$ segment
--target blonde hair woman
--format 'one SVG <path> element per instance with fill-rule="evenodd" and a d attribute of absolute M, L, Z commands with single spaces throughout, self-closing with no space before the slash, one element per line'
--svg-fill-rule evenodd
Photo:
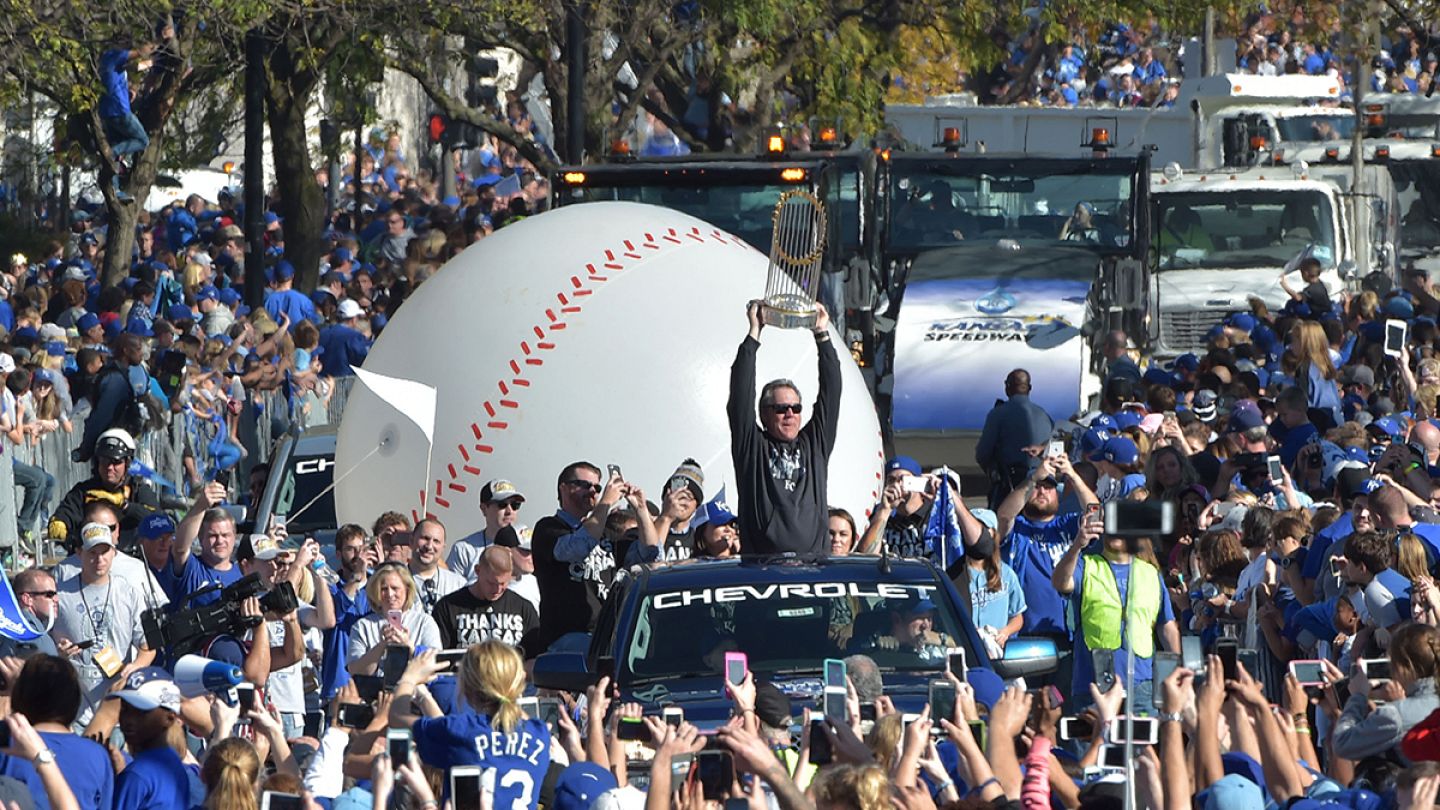
<path fill-rule="evenodd" d="M 1345 422 L 1341 411 L 1340 392 L 1336 383 L 1337 371 L 1330 353 L 1330 345 L 1323 327 L 1316 321 L 1299 321 L 1291 331 L 1289 348 L 1294 354 L 1297 362 L 1294 377 L 1295 383 L 1306 395 L 1308 407 L 1313 415 L 1316 410 L 1327 412 L 1332 418 L 1329 425 L 1317 423 L 1317 427 L 1322 431 Z"/>
<path fill-rule="evenodd" d="M 204 810 L 257 810 L 257 787 L 260 774 L 261 762 L 257 751 L 251 743 L 241 738 L 231 737 L 221 741 L 210 749 L 200 770 L 200 777 L 206 789 L 206 796 L 203 806 Z"/>
<path fill-rule="evenodd" d="M 421 718 L 411 712 L 417 688 L 435 678 L 441 669 L 430 649 L 410 663 L 397 684 L 389 712 L 390 728 L 411 728 L 415 752 L 426 766 L 447 771 L 452 767 L 474 765 L 494 769 L 505 777 L 497 781 L 494 790 L 494 807 L 537 807 L 541 785 L 549 768 L 550 732 L 543 721 L 525 716 L 517 704 L 525 690 L 526 678 L 522 656 L 516 648 L 492 639 L 470 647 L 461 661 L 456 679 L 459 695 L 473 711 L 444 714 L 427 693 L 418 702 Z"/>
<path fill-rule="evenodd" d="M 378 567 L 365 589 L 372 612 L 357 622 L 351 631 L 347 667 L 350 673 L 362 675 L 383 674 L 382 660 L 386 646 L 401 645 L 413 651 L 418 647 L 441 649 L 442 642 L 436 622 L 418 606 L 416 586 L 408 569 L 401 563 L 386 563 Z"/>

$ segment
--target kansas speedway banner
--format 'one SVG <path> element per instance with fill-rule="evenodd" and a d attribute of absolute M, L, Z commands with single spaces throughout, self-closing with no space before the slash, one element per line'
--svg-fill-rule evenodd
<path fill-rule="evenodd" d="M 912 283 L 906 288 L 895 332 L 893 424 L 897 431 L 979 431 L 997 399 L 1004 399 L 1003 380 L 1012 369 L 1025 368 L 1030 374 L 1033 386 L 1031 397 L 1058 421 L 1072 416 L 1079 404 L 1083 351 L 1079 327 L 1086 316 L 1087 280 L 1015 279 L 998 286 L 993 278 L 944 279 Z"/>

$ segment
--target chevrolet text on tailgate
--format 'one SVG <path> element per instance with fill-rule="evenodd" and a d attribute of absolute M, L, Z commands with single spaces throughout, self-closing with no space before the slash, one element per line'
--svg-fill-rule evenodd
<path fill-rule="evenodd" d="M 869 557 L 805 558 L 782 556 L 709 561 L 695 560 L 649 569 L 635 567 L 615 585 L 592 633 L 565 636 L 535 662 L 534 677 L 537 687 L 580 691 L 597 679 L 597 662 L 611 658 L 622 699 L 651 707 L 680 705 L 689 721 L 705 729 L 724 723 L 731 709 L 722 678 L 727 653 L 743 653 L 757 678 L 771 681 L 800 706 L 816 704 L 822 694 L 823 661 L 862 652 L 874 659 L 883 674 L 886 693 L 904 710 L 917 710 L 925 701 L 929 681 L 942 676 L 951 649 L 964 649 L 969 667 L 991 669 L 1006 679 L 1053 670 L 1056 653 L 1053 642 L 1013 638 L 1004 661 L 990 661 L 949 580 L 928 561 Z"/>

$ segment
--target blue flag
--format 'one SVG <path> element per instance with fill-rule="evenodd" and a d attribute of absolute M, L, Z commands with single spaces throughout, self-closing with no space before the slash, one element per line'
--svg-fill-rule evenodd
<path fill-rule="evenodd" d="M 3 586 L 0 590 L 0 636 L 22 642 L 32 641 L 44 633 L 35 629 L 29 624 L 19 604 L 8 577 L 0 577 Z"/>
<path fill-rule="evenodd" d="M 941 475 L 938 495 L 933 505 L 925 531 L 925 540 L 943 571 L 953 564 L 964 555 L 963 541 L 959 525 L 955 515 L 950 486 L 946 477 Z"/>

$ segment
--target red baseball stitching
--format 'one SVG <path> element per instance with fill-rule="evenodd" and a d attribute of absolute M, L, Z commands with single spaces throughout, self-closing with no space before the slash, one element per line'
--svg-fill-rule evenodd
<path fill-rule="evenodd" d="M 510 358 L 508 365 L 514 376 L 509 382 L 518 388 L 531 388 L 531 382 L 525 378 L 522 366 L 542 366 L 543 359 L 534 355 L 534 350 L 547 351 L 556 349 L 558 336 L 566 327 L 565 316 L 581 313 L 583 305 L 570 299 L 591 296 L 595 290 L 586 284 L 602 284 L 610 277 L 597 273 L 596 262 L 581 263 L 587 273 L 584 282 L 578 274 L 570 277 L 570 290 L 556 292 L 556 300 L 560 305 L 558 314 L 554 308 L 544 308 L 545 319 L 531 328 L 537 339 L 533 349 L 528 339 L 520 341 L 521 356 Z M 604 259 L 598 263 L 606 270 L 623 272 L 626 259 L 634 261 L 643 259 L 633 240 L 620 240 L 625 250 L 603 249 Z M 463 484 L 455 483 L 458 476 L 456 464 L 446 462 L 450 482 L 436 478 L 433 502 L 447 509 L 451 506 L 442 496 L 444 483 L 462 493 L 466 491 Z M 519 410 L 518 391 L 513 393 L 504 380 L 497 382 L 500 406 L 508 409 Z M 491 400 L 485 400 L 482 405 L 488 417 L 486 427 L 499 431 L 508 430 L 509 422 L 495 421 L 497 411 Z M 707 235 L 711 240 L 747 249 L 749 245 L 739 238 L 716 229 Z M 646 250 L 657 251 L 663 247 L 652 233 L 646 232 L 641 244 Z M 680 233 L 669 227 L 661 239 L 672 244 L 683 244 Z M 698 227 L 693 227 L 684 236 L 696 242 L 705 242 Z M 477 477 L 483 472 L 478 466 L 466 463 L 459 470 Z M 473 447 L 480 454 L 493 454 L 493 445 L 475 443 Z M 484 437 L 480 423 L 476 421 L 469 425 L 477 441 Z M 456 447 L 465 463 L 472 460 L 463 442 Z M 420 491 L 422 505 L 427 502 L 427 491 Z M 412 518 L 419 520 L 416 510 L 411 510 Z M 427 509 L 426 516 L 434 517 Z"/>

